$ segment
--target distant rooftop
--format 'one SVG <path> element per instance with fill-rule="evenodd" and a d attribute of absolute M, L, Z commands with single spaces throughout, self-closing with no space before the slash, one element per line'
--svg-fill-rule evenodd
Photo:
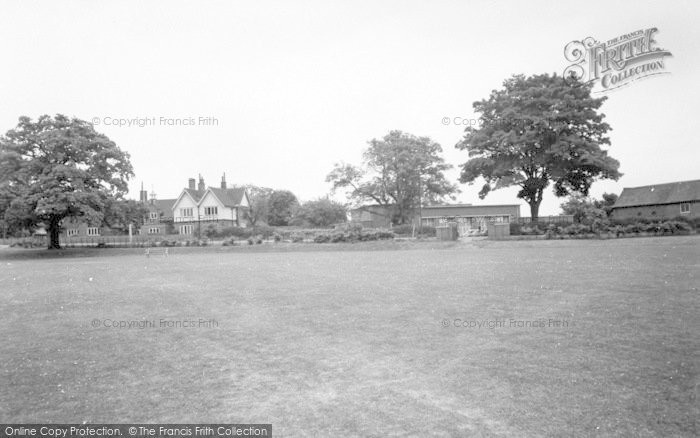
<path fill-rule="evenodd" d="M 636 206 L 670 204 L 700 200 L 700 180 L 693 180 L 689 181 L 684 181 L 628 188 L 624 188 L 620 196 L 612 208 L 631 207 Z"/>

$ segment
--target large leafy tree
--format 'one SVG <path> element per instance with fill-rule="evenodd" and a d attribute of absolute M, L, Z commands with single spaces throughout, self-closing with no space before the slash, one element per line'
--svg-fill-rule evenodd
<path fill-rule="evenodd" d="M 602 220 L 607 218 L 606 212 L 600 207 L 600 202 L 580 194 L 573 194 L 563 203 L 560 206 L 564 214 L 569 215 L 573 215 L 574 222 L 590 225 L 595 220 Z"/>
<path fill-rule="evenodd" d="M 614 205 L 618 199 L 618 195 L 614 193 L 603 193 L 601 201 L 600 199 L 595 201 L 597 207 L 603 209 L 608 217 L 610 217 L 612 213 L 612 209 Z"/>
<path fill-rule="evenodd" d="M 104 218 L 103 223 L 113 230 L 119 230 L 123 232 L 127 232 L 129 228 L 129 224 L 133 224 L 137 229 L 144 224 L 145 220 L 149 213 L 148 208 L 141 202 L 133 200 L 119 199 L 113 199 L 109 198 L 105 204 L 103 214 Z"/>
<path fill-rule="evenodd" d="M 284 226 L 288 225 L 296 209 L 300 205 L 296 197 L 291 191 L 285 190 L 274 190 L 269 198 L 269 207 L 267 218 L 268 224 L 272 226 Z"/>
<path fill-rule="evenodd" d="M 5 219 L 33 224 L 42 222 L 47 226 L 50 237 L 49 248 L 59 248 L 60 221 L 68 217 L 81 217 L 90 223 L 97 225 L 103 221 L 105 209 L 111 199 L 121 199 L 128 190 L 127 181 L 133 174 L 128 153 L 121 150 L 106 136 L 95 131 L 91 123 L 61 115 L 52 116 L 44 115 L 33 121 L 28 117 L 20 117 L 18 125 L 0 138 L 0 199 L 11 199 L 5 213 Z"/>
<path fill-rule="evenodd" d="M 296 225 L 316 227 L 325 227 L 340 223 L 347 221 L 347 208 L 343 204 L 334 201 L 328 198 L 320 198 L 320 199 L 308 201 L 302 204 L 295 212 L 292 221 L 292 225 Z"/>
<path fill-rule="evenodd" d="M 401 224 L 409 222 L 412 215 L 416 213 L 420 205 L 438 202 L 456 193 L 457 187 L 448 181 L 444 173 L 453 166 L 444 163 L 441 146 L 427 137 L 420 137 L 394 130 L 380 140 L 374 139 L 369 142 L 369 146 L 364 152 L 362 166 L 356 166 L 344 163 L 337 164 L 327 177 L 327 182 L 332 183 L 332 191 L 345 190 L 348 197 L 356 207 L 368 202 L 391 208 L 393 212 L 392 223 Z"/>
<path fill-rule="evenodd" d="M 479 194 L 482 199 L 492 190 L 519 185 L 518 197 L 529 203 L 532 219 L 536 221 L 545 189 L 553 182 L 555 196 L 559 197 L 578 192 L 586 197 L 591 184 L 597 179 L 618 179 L 621 175 L 618 170 L 620 164 L 600 147 L 610 143 L 607 133 L 611 128 L 604 120 L 604 114 L 598 112 L 606 97 L 595 98 L 590 95 L 593 84 L 585 84 L 572 78 L 565 78 L 555 75 L 542 74 L 529 77 L 518 75 L 504 81 L 502 89 L 493 91 L 488 99 L 475 102 L 473 106 L 479 116 L 480 126 L 467 128 L 463 140 L 456 145 L 457 149 L 467 150 L 470 158 L 462 167 L 460 181 L 471 184 L 480 176 L 486 181 Z"/>
<path fill-rule="evenodd" d="M 270 188 L 253 185 L 247 185 L 246 187 L 249 197 L 250 206 L 247 212 L 249 222 L 252 226 L 256 226 L 261 221 L 265 222 L 268 218 L 270 203 L 270 198 L 274 190 Z"/>

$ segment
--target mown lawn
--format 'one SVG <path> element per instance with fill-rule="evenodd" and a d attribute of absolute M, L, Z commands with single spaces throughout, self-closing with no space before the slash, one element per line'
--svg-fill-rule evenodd
<path fill-rule="evenodd" d="M 0 422 L 107 423 L 141 422 L 192 423 L 271 423 L 276 436 L 698 436 L 700 372 L 700 240 L 699 236 L 589 241 L 478 242 L 474 244 L 407 244 L 376 251 L 376 245 L 333 246 L 331 251 L 267 251 L 217 248 L 146 258 L 140 252 L 111 250 L 43 257 L 0 249 Z M 192 320 L 217 321 L 193 328 L 159 328 L 160 320 Z M 156 327 L 130 328 L 104 327 L 106 321 L 152 321 Z M 544 321 L 545 327 L 521 327 L 526 321 Z M 474 321 L 487 321 L 482 327 L 455 327 Z"/>

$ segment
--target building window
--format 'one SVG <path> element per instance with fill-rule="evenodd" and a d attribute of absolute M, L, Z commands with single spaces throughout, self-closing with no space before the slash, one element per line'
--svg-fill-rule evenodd
<path fill-rule="evenodd" d="M 218 215 L 218 207 L 214 206 L 216 207 L 205 207 L 205 215 L 208 216 L 214 215 Z"/>
<path fill-rule="evenodd" d="M 158 213 L 156 212 L 150 212 L 150 215 L 149 216 L 151 220 L 159 219 L 158 218 Z"/>
<path fill-rule="evenodd" d="M 179 230 L 180 232 L 180 234 L 187 235 L 192 234 L 193 226 L 191 225 L 182 225 Z"/>
<path fill-rule="evenodd" d="M 180 216 L 185 217 L 193 217 L 193 209 L 191 208 L 181 208 L 180 211 Z"/>
<path fill-rule="evenodd" d="M 67 236 L 74 236 L 78 235 L 78 229 L 68 229 L 67 232 Z"/>
<path fill-rule="evenodd" d="M 99 236 L 99 228 L 97 227 L 88 227 L 87 230 L 87 235 L 90 236 Z"/>
<path fill-rule="evenodd" d="M 690 213 L 690 203 L 688 202 L 684 203 L 681 203 L 680 206 L 680 213 L 682 214 L 686 214 Z"/>
<path fill-rule="evenodd" d="M 160 229 L 156 227 L 151 227 L 148 229 L 148 233 L 151 234 L 158 234 L 160 233 Z"/>

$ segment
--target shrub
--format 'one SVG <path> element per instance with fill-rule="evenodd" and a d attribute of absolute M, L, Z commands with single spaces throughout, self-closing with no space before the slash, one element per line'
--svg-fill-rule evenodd
<path fill-rule="evenodd" d="M 392 231 L 397 235 L 412 235 L 413 231 L 413 225 L 411 224 L 405 224 L 403 225 L 399 225 L 392 227 Z"/>
<path fill-rule="evenodd" d="M 526 235 L 540 235 L 545 233 L 538 227 L 538 223 L 533 225 L 525 225 L 521 227 L 521 234 Z"/>
<path fill-rule="evenodd" d="M 510 234 L 513 235 L 519 235 L 523 234 L 522 231 L 522 225 L 516 222 L 510 222 L 509 227 L 510 225 Z"/>
<path fill-rule="evenodd" d="M 247 228 L 232 226 L 234 227 L 227 227 L 220 230 L 222 231 L 217 232 L 215 237 L 237 237 L 243 239 L 250 237 L 254 234 L 254 230 L 251 228 Z"/>
<path fill-rule="evenodd" d="M 654 233 L 662 231 L 662 228 L 659 223 L 640 223 L 637 225 L 640 231 L 645 232 L 654 232 Z"/>
<path fill-rule="evenodd" d="M 317 243 L 326 243 L 331 241 L 331 235 L 327 233 L 321 233 L 323 234 L 319 234 L 314 237 L 314 242 Z"/>
<path fill-rule="evenodd" d="M 666 221 L 659 225 L 664 232 L 668 231 L 672 233 L 684 233 L 691 232 L 693 229 L 691 225 L 687 222 L 683 221 L 672 220 L 670 221 Z"/>
<path fill-rule="evenodd" d="M 272 237 L 276 232 L 275 228 L 271 227 L 267 225 L 257 225 L 251 229 L 251 233 L 256 235 L 260 235 L 263 239 L 266 239 Z"/>
<path fill-rule="evenodd" d="M 573 223 L 563 228 L 562 230 L 564 234 L 573 235 L 579 235 L 584 234 L 590 232 L 590 228 L 588 226 L 581 224 L 577 223 Z"/>
<path fill-rule="evenodd" d="M 642 232 L 641 231 L 641 224 L 639 223 L 633 223 L 623 227 L 624 232 L 629 234 Z"/>
<path fill-rule="evenodd" d="M 378 230 L 377 233 L 378 239 L 382 240 L 389 239 L 393 239 L 395 236 L 393 232 L 389 230 Z M 433 229 L 433 233 L 435 231 L 435 227 L 430 227 Z"/>
<path fill-rule="evenodd" d="M 338 232 L 359 234 L 363 229 L 362 224 L 350 222 L 346 223 L 339 224 L 334 227 L 334 231 Z"/>
<path fill-rule="evenodd" d="M 45 247 L 46 243 L 44 242 L 32 240 L 23 240 L 21 241 L 15 242 L 11 244 L 10 243 L 10 247 L 28 248 L 32 248 Z"/>
<path fill-rule="evenodd" d="M 372 241 L 389 239 L 393 239 L 395 236 L 393 232 L 388 230 L 383 230 L 363 230 L 359 232 L 355 230 L 350 232 L 336 231 L 329 233 L 321 233 L 316 235 L 314 239 L 314 243 L 336 243 L 345 242 L 368 241 Z"/>
<path fill-rule="evenodd" d="M 416 236 L 420 232 L 422 236 L 427 237 L 436 237 L 437 233 L 435 227 L 431 226 L 422 226 L 422 228 L 417 228 L 416 231 Z"/>
<path fill-rule="evenodd" d="M 294 243 L 302 243 L 304 240 L 304 234 L 302 233 L 293 233 L 291 236 L 291 241 Z"/>
<path fill-rule="evenodd" d="M 632 218 L 616 219 L 612 220 L 612 224 L 615 225 L 620 225 L 624 227 L 631 225 L 647 224 L 655 221 L 645 218 L 640 217 L 638 218 Z"/>
<path fill-rule="evenodd" d="M 607 231 L 609 226 L 610 226 L 610 222 L 608 219 L 604 218 L 594 218 L 591 222 L 590 227 L 591 231 L 598 234 L 602 232 Z"/>
<path fill-rule="evenodd" d="M 248 245 L 254 245 L 254 239 L 251 237 L 250 236 L 247 240 Z"/>
<path fill-rule="evenodd" d="M 412 224 L 406 224 L 402 225 L 398 225 L 391 228 L 391 232 L 395 235 L 406 236 L 410 236 L 414 233 L 414 228 Z M 417 225 L 415 228 L 415 236 L 419 235 L 419 231 L 423 236 L 432 237 L 436 237 L 436 227 L 424 225 L 420 229 Z"/>
<path fill-rule="evenodd" d="M 556 235 L 558 234 L 558 227 L 554 224 L 549 224 L 546 229 L 545 232 L 547 239 L 551 239 L 552 238 Z"/>
<path fill-rule="evenodd" d="M 204 231 L 204 235 L 208 238 L 212 238 L 223 237 L 219 231 L 218 231 L 216 226 L 212 224 L 211 224 L 206 227 Z"/>
<path fill-rule="evenodd" d="M 333 232 L 330 236 L 330 242 L 335 243 L 348 241 L 352 240 L 352 239 L 351 235 L 347 234 L 344 232 Z"/>
<path fill-rule="evenodd" d="M 672 219 L 673 222 L 682 222 L 690 226 L 691 230 L 700 228 L 700 217 L 692 218 L 685 216 L 678 216 Z"/>
<path fill-rule="evenodd" d="M 282 239 L 282 235 L 276 232 L 273 234 L 273 238 L 275 242 L 280 242 Z"/>

